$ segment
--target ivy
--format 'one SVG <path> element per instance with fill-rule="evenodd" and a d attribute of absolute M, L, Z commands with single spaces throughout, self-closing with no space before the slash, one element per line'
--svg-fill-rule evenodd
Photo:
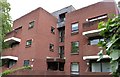
<path fill-rule="evenodd" d="M 17 69 L 5 70 L 2 74 L 1 72 L 1 76 L 5 76 L 12 73 L 17 71 L 20 70 L 27 69 L 31 69 L 31 67 L 29 66 L 23 66 L 25 67 L 15 68 Z"/>
<path fill-rule="evenodd" d="M 120 69 L 119 71 L 120 67 L 119 68 L 120 59 L 120 15 L 116 16 L 115 15 L 112 19 L 108 19 L 108 21 L 106 22 L 100 22 L 98 26 L 98 29 L 100 29 L 104 28 L 105 29 L 101 31 L 100 34 L 105 40 L 98 43 L 98 46 L 102 47 L 101 51 L 97 54 L 100 56 L 98 60 L 98 61 L 103 58 L 102 55 L 103 57 L 103 52 L 105 52 L 109 57 L 110 55 L 111 60 L 110 58 L 111 61 L 110 61 L 112 72 L 114 77 L 119 77 L 120 73 Z"/>

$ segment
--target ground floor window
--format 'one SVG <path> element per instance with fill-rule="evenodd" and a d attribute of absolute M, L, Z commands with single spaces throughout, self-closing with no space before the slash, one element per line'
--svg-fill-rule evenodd
<path fill-rule="evenodd" d="M 111 70 L 110 63 L 108 62 L 100 62 L 98 63 L 91 63 L 91 72 L 111 72 Z"/>
<path fill-rule="evenodd" d="M 29 66 L 29 60 L 24 60 L 24 65 L 22 66 Z"/>
<path fill-rule="evenodd" d="M 79 63 L 77 62 L 72 62 L 71 65 L 71 74 L 74 75 L 79 75 Z"/>
<path fill-rule="evenodd" d="M 64 71 L 64 62 L 47 62 L 47 70 L 51 70 L 54 71 L 59 70 L 60 71 Z"/>
<path fill-rule="evenodd" d="M 14 65 L 15 65 L 17 61 L 16 60 L 8 59 L 3 59 L 2 62 L 1 66 L 6 66 L 4 67 L 10 68 Z"/>

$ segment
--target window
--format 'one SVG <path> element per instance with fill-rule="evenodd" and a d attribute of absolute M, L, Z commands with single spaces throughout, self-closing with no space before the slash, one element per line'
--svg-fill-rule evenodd
<path fill-rule="evenodd" d="M 47 62 L 47 70 L 51 71 L 55 71 L 59 70 L 60 71 L 64 71 L 64 62 L 56 62 L 52 61 L 54 62 Z"/>
<path fill-rule="evenodd" d="M 65 16 L 66 12 L 59 15 L 60 22 L 61 22 L 65 21 Z"/>
<path fill-rule="evenodd" d="M 71 45 L 71 49 L 72 47 L 71 52 L 72 53 L 79 53 L 79 42 L 72 42 Z"/>
<path fill-rule="evenodd" d="M 16 65 L 16 61 L 14 60 L 9 60 L 9 64 L 8 67 L 11 68 L 15 63 Z"/>
<path fill-rule="evenodd" d="M 59 30 L 59 42 L 64 42 L 64 35 L 65 33 L 64 28 L 63 30 Z"/>
<path fill-rule="evenodd" d="M 95 37 L 94 39 L 90 39 L 89 42 L 90 45 L 97 45 L 100 41 L 104 41 L 104 39 L 102 38 L 98 38 L 96 39 Z"/>
<path fill-rule="evenodd" d="M 74 75 L 79 75 L 79 63 L 75 62 L 72 62 L 71 65 L 71 74 Z"/>
<path fill-rule="evenodd" d="M 111 72 L 110 63 L 108 62 L 104 63 L 106 62 L 101 62 L 103 63 L 92 63 L 91 66 L 92 64 L 91 69 L 92 67 L 91 71 L 94 72 Z"/>
<path fill-rule="evenodd" d="M 64 58 L 64 46 L 59 46 L 59 56 L 60 58 Z"/>
<path fill-rule="evenodd" d="M 28 47 L 32 45 L 32 38 L 31 40 L 27 40 L 26 43 L 27 48 Z"/>
<path fill-rule="evenodd" d="M 51 44 L 49 46 L 50 51 L 54 51 L 54 46 L 55 45 Z"/>
<path fill-rule="evenodd" d="M 78 23 L 73 23 L 72 26 L 72 33 L 77 32 L 78 32 Z"/>
<path fill-rule="evenodd" d="M 24 60 L 24 66 L 29 66 L 29 60 Z"/>
<path fill-rule="evenodd" d="M 33 21 L 29 23 L 29 29 L 34 27 L 34 21 Z"/>
<path fill-rule="evenodd" d="M 55 34 L 55 28 L 53 27 L 51 27 L 51 33 Z"/>

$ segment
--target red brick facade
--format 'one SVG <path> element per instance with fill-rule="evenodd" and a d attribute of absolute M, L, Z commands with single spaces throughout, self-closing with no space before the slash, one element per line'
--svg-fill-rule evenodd
<path fill-rule="evenodd" d="M 21 39 L 21 41 L 15 45 L 13 44 L 15 40 L 14 39 L 6 41 L 7 42 L 11 45 L 12 45 L 11 48 L 10 48 L 5 49 L 1 56 L 13 56 L 18 57 L 18 59 L 16 63 L 12 66 L 8 68 L 7 65 L 2 66 L 3 70 L 16 68 L 18 67 L 22 67 L 24 64 L 24 60 L 29 60 L 29 65 L 33 67 L 32 68 L 30 71 L 33 73 L 31 74 L 61 74 L 70 75 L 71 73 L 71 63 L 74 62 L 78 63 L 79 70 L 78 72 L 80 75 L 85 74 L 95 74 L 94 72 L 90 72 L 90 68 L 88 67 L 91 65 L 87 65 L 87 61 L 91 61 L 89 60 L 83 60 L 83 57 L 86 56 L 96 56 L 100 49 L 95 45 L 88 45 L 89 39 L 90 38 L 85 35 L 83 35 L 83 31 L 84 32 L 92 30 L 96 30 L 99 22 L 99 20 L 89 22 L 88 20 L 93 18 L 98 17 L 101 15 L 107 15 L 107 18 L 109 18 L 111 14 L 117 14 L 117 10 L 116 6 L 114 2 L 99 2 L 97 3 L 92 5 L 76 10 L 70 12 L 65 14 L 65 26 L 58 28 L 58 19 L 54 16 L 48 12 L 41 8 L 38 8 L 29 13 L 14 21 L 13 26 L 13 31 L 7 34 L 6 39 L 13 37 L 15 37 Z M 74 42 L 79 42 L 79 50 L 77 54 L 72 54 L 71 51 L 71 43 Z M 60 39 L 59 32 L 62 28 L 65 32 L 64 37 L 64 42 L 59 42 L 59 37 Z M 74 33 L 70 32 L 72 31 L 72 26 L 70 26 L 74 23 L 78 23 L 78 32 Z M 51 66 L 59 65 L 58 66 L 57 71 L 49 71 L 49 67 L 51 67 L 50 62 L 53 63 L 51 62 L 56 63 Z M 63 46 L 64 52 L 64 57 L 60 58 L 59 47 L 62 46 Z M 32 42 L 33 43 L 29 46 L 26 46 L 27 40 L 29 41 L 30 39 Z M 34 26 L 31 28 L 29 28 L 30 22 L 31 22 L 34 21 Z M 26 71 L 27 72 L 22 73 L 24 72 L 15 73 L 15 74 L 30 74 L 30 72 L 29 73 Z M 98 74 L 107 74 L 109 73 L 98 72 L 100 73 L 95 73 Z M 51 31 L 51 26 L 53 29 L 53 34 Z M 59 70 L 58 72 L 58 69 L 65 69 L 61 71 Z M 10 58 L 2 58 L 5 59 L 5 60 Z M 106 21 L 106 18 L 105 20 L 102 21 Z M 30 44 L 30 43 L 31 42 L 27 43 Z M 56 68 L 51 68 L 54 69 Z M 62 66 L 63 64 L 63 68 Z"/>

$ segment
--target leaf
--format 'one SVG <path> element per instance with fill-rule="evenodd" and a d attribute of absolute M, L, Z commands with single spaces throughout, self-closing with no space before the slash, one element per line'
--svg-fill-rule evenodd
<path fill-rule="evenodd" d="M 120 50 L 113 50 L 110 54 L 110 56 L 112 59 L 113 60 L 117 60 L 120 56 Z"/>
<path fill-rule="evenodd" d="M 98 29 L 104 28 L 105 27 L 105 23 L 103 21 L 98 24 Z"/>
<path fill-rule="evenodd" d="M 108 50 L 112 47 L 114 43 L 120 39 L 120 37 L 115 39 L 114 36 L 111 41 L 106 44 L 107 45 L 107 49 L 105 50 Z"/>
<path fill-rule="evenodd" d="M 118 67 L 118 62 L 116 61 L 112 61 L 111 64 L 112 73 L 117 71 Z"/>

